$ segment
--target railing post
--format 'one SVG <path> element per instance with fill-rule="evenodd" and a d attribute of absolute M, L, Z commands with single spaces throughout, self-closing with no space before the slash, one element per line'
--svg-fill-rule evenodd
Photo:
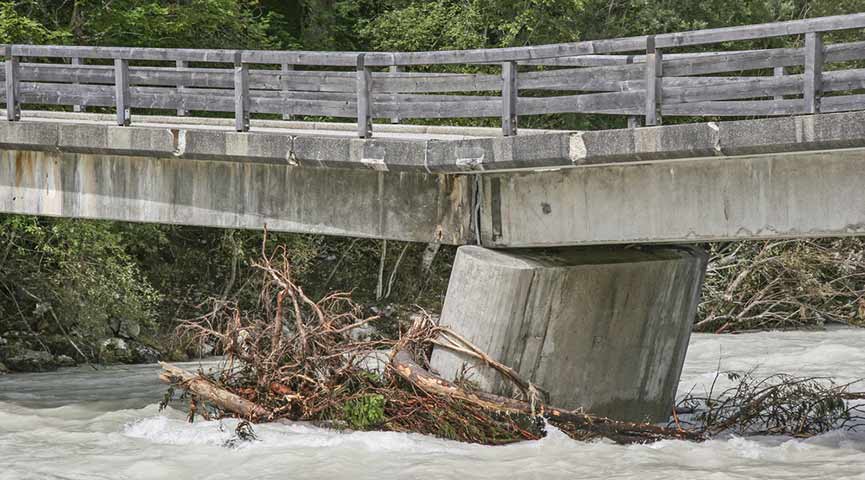
<path fill-rule="evenodd" d="M 4 48 L 5 83 L 6 105 L 6 116 L 8 121 L 16 121 L 20 120 L 19 79 L 18 58 L 12 54 L 13 45 L 6 45 Z"/>
<path fill-rule="evenodd" d="M 365 54 L 359 53 L 357 59 L 357 79 L 356 83 L 357 91 L 357 124 L 358 136 L 361 138 L 368 138 L 372 136 L 371 99 L 370 91 L 371 81 L 371 75 L 370 71 L 365 65 Z"/>
<path fill-rule="evenodd" d="M 80 67 L 83 63 L 79 57 L 73 57 L 71 60 L 71 65 L 76 67 Z M 73 112 L 81 112 L 85 111 L 85 106 L 81 104 L 73 105 Z M 80 82 L 76 81 L 72 85 L 78 86 Z"/>
<path fill-rule="evenodd" d="M 398 73 L 403 71 L 402 66 L 393 65 L 389 67 L 390 73 Z M 391 117 L 391 124 L 399 124 L 400 120 L 399 116 L 395 114 L 395 115 Z M 392 103 L 397 106 L 397 101 L 398 93 L 394 93 L 392 96 Z"/>
<path fill-rule="evenodd" d="M 120 126 L 128 126 L 131 122 L 130 95 L 128 65 L 128 60 L 117 58 L 115 61 L 115 96 L 117 123 Z"/>
<path fill-rule="evenodd" d="M 627 119 L 628 128 L 630 129 L 639 128 L 639 120 L 638 116 L 630 115 Z M 626 59 L 626 63 L 630 65 L 634 63 L 634 59 L 632 55 L 628 55 Z"/>
<path fill-rule="evenodd" d="M 646 107 L 645 126 L 661 125 L 662 121 L 661 108 L 662 86 L 662 55 L 660 51 L 656 49 L 654 35 L 646 36 L 646 66 L 645 70 L 646 90 Z"/>
<path fill-rule="evenodd" d="M 518 121 L 517 104 L 518 99 L 517 78 L 517 65 L 515 61 L 502 62 L 502 131 L 504 136 L 513 136 L 517 134 Z"/>
<path fill-rule="evenodd" d="M 288 73 L 294 70 L 294 65 L 288 64 L 281 64 L 282 82 L 282 91 L 284 98 L 290 98 L 290 84 L 288 78 Z M 293 116 L 288 113 L 284 113 L 282 117 L 284 121 L 285 120 L 293 120 Z"/>
<path fill-rule="evenodd" d="M 819 32 L 806 33 L 805 40 L 805 59 L 804 88 L 803 97 L 804 101 L 805 113 L 810 114 L 815 114 L 820 112 L 822 87 L 822 75 L 824 59 L 824 50 L 822 38 Z"/>
<path fill-rule="evenodd" d="M 249 131 L 250 124 L 249 103 L 249 74 L 248 65 L 244 64 L 242 60 L 242 52 L 236 51 L 234 58 L 234 88 L 235 110 L 235 127 L 237 132 L 245 132 Z"/>
<path fill-rule="evenodd" d="M 176 69 L 178 73 L 182 75 L 188 67 L 188 62 L 183 60 L 176 60 Z M 180 101 L 180 105 L 184 104 L 183 100 L 183 96 L 185 89 L 182 81 L 178 81 L 177 88 L 178 100 Z M 177 116 L 185 116 L 189 113 L 187 110 L 181 107 L 176 110 Z"/>

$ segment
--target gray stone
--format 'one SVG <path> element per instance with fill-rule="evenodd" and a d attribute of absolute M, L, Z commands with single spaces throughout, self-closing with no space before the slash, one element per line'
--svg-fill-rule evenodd
<path fill-rule="evenodd" d="M 554 405 L 566 408 L 584 408 L 590 412 L 625 420 L 663 421 L 668 419 L 686 351 L 707 260 L 705 252 L 690 247 L 616 248 L 583 248 L 497 251 L 466 245 L 458 250 L 440 322 L 449 326 L 497 360 L 517 370 L 519 374 L 549 392 Z M 511 387 L 496 372 L 465 356 L 436 347 L 430 365 L 445 378 L 454 379 L 465 364 L 474 367 L 472 379 L 483 389 L 498 394 L 511 394 Z"/>
<path fill-rule="evenodd" d="M 153 348 L 143 344 L 135 343 L 130 349 L 130 360 L 134 363 L 155 363 L 159 361 L 161 357 L 160 352 Z"/>
<path fill-rule="evenodd" d="M 26 349 L 6 358 L 4 362 L 9 369 L 13 371 L 24 372 L 38 372 L 55 370 L 58 366 L 53 355 L 47 352 Z"/>
<path fill-rule="evenodd" d="M 54 361 L 58 367 L 68 367 L 75 366 L 77 363 L 73 358 L 67 355 L 58 355 L 54 357 Z"/>
<path fill-rule="evenodd" d="M 107 339 L 100 343 L 99 357 L 101 362 L 110 364 L 113 363 L 132 363 L 132 354 L 126 341 L 120 338 L 113 338 Z"/>
<path fill-rule="evenodd" d="M 137 321 L 124 318 L 115 318 L 110 321 L 111 328 L 117 336 L 129 339 L 135 339 L 141 334 L 141 326 Z"/>

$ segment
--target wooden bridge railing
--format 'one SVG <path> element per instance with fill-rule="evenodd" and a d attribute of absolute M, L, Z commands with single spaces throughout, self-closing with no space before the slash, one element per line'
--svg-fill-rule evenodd
<path fill-rule="evenodd" d="M 664 116 L 765 116 L 865 110 L 865 69 L 852 68 L 828 70 L 825 65 L 865 59 L 865 41 L 823 45 L 824 32 L 865 28 L 865 13 L 794 21 L 668 34 L 528 47 L 458 51 L 383 53 L 170 49 L 15 45 L 1 46 L 5 60 L 0 76 L 6 87 L 0 93 L 8 121 L 19 120 L 22 106 L 71 106 L 77 111 L 92 107 L 115 107 L 118 125 L 130 125 L 132 109 L 165 109 L 184 116 L 192 112 L 234 112 L 236 130 L 248 131 L 250 114 L 280 114 L 286 119 L 304 116 L 357 118 L 359 137 L 371 137 L 373 117 L 395 121 L 417 118 L 423 119 L 500 117 L 504 135 L 516 135 L 518 116 L 566 113 L 627 115 L 631 120 L 644 116 L 646 125 L 659 125 Z M 742 41 L 804 34 L 804 47 L 720 52 L 681 53 L 687 47 Z M 451 65 L 470 65 L 474 71 L 494 73 L 441 73 Z M 784 74 L 790 67 L 802 73 Z M 679 53 L 663 53 L 675 48 Z"/>

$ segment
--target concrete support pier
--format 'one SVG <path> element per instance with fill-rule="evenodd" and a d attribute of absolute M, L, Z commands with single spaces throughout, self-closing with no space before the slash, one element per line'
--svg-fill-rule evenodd
<path fill-rule="evenodd" d="M 517 370 L 520 374 L 550 393 L 552 405 L 568 408 L 583 408 L 589 412 L 625 420 L 665 421 L 669 417 L 684 359 L 707 263 L 707 254 L 698 248 L 675 246 L 635 248 L 611 247 L 566 248 L 543 250 L 494 250 L 465 245 L 458 250 L 440 322 L 451 327 L 499 361 Z M 485 391 L 509 395 L 511 387 L 494 371 L 461 354 L 437 347 L 431 359 L 432 368 L 449 380 L 459 375 L 464 364 L 473 367 L 468 377 Z"/>

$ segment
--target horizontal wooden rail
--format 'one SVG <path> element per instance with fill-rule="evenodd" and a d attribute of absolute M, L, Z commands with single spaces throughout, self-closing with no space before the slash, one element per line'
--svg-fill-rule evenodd
<path fill-rule="evenodd" d="M 7 120 L 18 120 L 21 106 L 70 106 L 78 112 L 89 107 L 114 108 L 119 126 L 130 124 L 132 109 L 170 110 L 182 116 L 202 112 L 233 113 L 238 131 L 247 131 L 251 114 L 275 114 L 284 119 L 312 116 L 358 118 L 358 136 L 372 136 L 372 119 L 402 121 L 415 118 L 428 119 L 501 117 L 503 135 L 516 135 L 519 116 L 569 113 L 627 115 L 633 127 L 637 116 L 645 116 L 647 125 L 659 124 L 664 116 L 775 116 L 865 109 L 865 68 L 853 62 L 865 60 L 865 40 L 825 45 L 824 32 L 865 29 L 865 13 L 847 15 L 707 30 L 529 47 L 430 52 L 328 52 L 221 50 L 19 45 L 0 45 L 4 60 L 0 73 L 0 100 L 7 104 Z M 801 34 L 798 48 L 686 52 L 689 47 Z M 459 73 L 452 65 L 471 65 L 471 73 Z"/>

